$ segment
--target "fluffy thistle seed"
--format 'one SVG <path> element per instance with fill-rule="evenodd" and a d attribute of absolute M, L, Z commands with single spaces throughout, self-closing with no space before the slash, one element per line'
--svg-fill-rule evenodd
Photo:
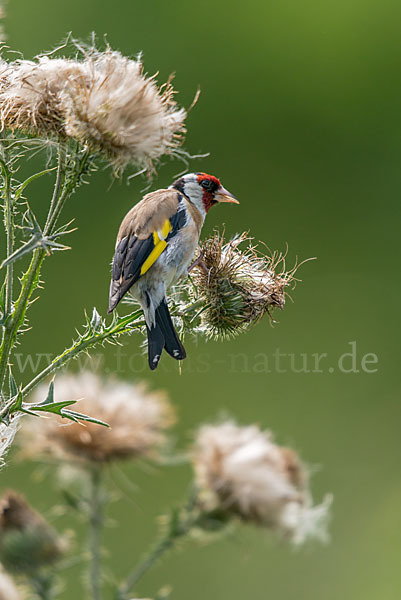
<path fill-rule="evenodd" d="M 232 422 L 226 422 L 219 425 L 209 425 L 201 427 L 196 438 L 193 460 L 196 482 L 200 490 L 200 503 L 205 511 L 220 510 L 227 514 L 238 516 L 243 520 L 271 528 L 297 544 L 314 537 L 323 541 L 327 540 L 326 527 L 330 498 L 326 499 L 321 505 L 313 506 L 308 487 L 307 473 L 298 456 L 293 450 L 276 445 L 272 440 L 270 433 L 261 431 L 257 426 L 241 427 Z"/>
<path fill-rule="evenodd" d="M 0 116 L 2 127 L 46 138 L 53 135 L 66 139 L 63 115 L 63 110 L 60 99 L 63 89 L 69 86 L 73 80 L 85 78 L 85 69 L 83 63 L 66 59 L 59 59 L 43 56 L 38 58 L 37 62 L 21 60 L 10 63 L 2 63 L 0 86 Z"/>
<path fill-rule="evenodd" d="M 44 520 L 42 516 L 31 507 L 22 496 L 9 489 L 4 495 L 0 503 L 0 559 L 5 568 L 10 572 L 27 573 L 35 571 L 39 568 L 52 564 L 59 559 L 65 550 L 65 543 L 55 530 Z"/>
<path fill-rule="evenodd" d="M 92 423 L 68 423 L 55 416 L 38 419 L 26 419 L 26 426 L 21 427 L 24 438 L 24 448 L 29 448 L 29 455 L 44 454 L 55 454 L 60 457 L 72 457 L 78 460 L 105 462 L 127 458 L 146 457 L 156 458 L 161 448 L 166 442 L 165 430 L 174 423 L 174 412 L 163 392 L 149 393 L 143 384 L 134 385 L 112 380 L 103 380 L 98 376 L 90 372 L 83 372 L 77 375 L 67 374 L 58 376 L 55 381 L 55 401 L 79 399 L 79 410 L 95 417 L 109 424 L 110 428 Z M 33 401 L 40 402 L 46 396 L 47 390 L 46 386 L 39 386 L 33 394 Z"/>
<path fill-rule="evenodd" d="M 153 77 L 145 77 L 141 62 L 123 57 L 120 53 L 108 50 L 104 53 L 92 51 L 84 63 L 88 74 L 87 83 L 81 79 L 74 80 L 71 87 L 62 93 L 62 105 L 65 112 L 65 130 L 68 135 L 86 144 L 107 154 L 117 166 L 125 166 L 128 162 L 133 162 L 145 168 L 152 168 L 152 162 L 165 154 L 174 154 L 181 142 L 184 131 L 185 110 L 177 108 L 174 98 L 174 90 L 169 82 L 159 90 Z"/>
<path fill-rule="evenodd" d="M 226 243 L 222 234 L 217 233 L 201 244 L 200 249 L 202 262 L 206 268 L 195 268 L 191 274 L 194 285 L 192 295 L 204 308 L 201 313 L 203 329 L 209 338 L 228 338 L 246 330 L 272 309 L 276 307 L 283 308 L 285 300 L 285 288 L 293 281 L 295 269 L 289 272 L 276 273 L 275 269 L 282 260 L 282 256 L 267 257 L 257 252 L 256 248 L 251 245 L 251 240 L 245 232 Z M 240 245 L 248 242 L 246 250 L 240 249 Z"/>
<path fill-rule="evenodd" d="M 93 48 L 84 53 L 81 60 L 40 56 L 34 61 L 19 60 L 8 64 L 2 60 L 0 67 L 0 119 L 3 128 L 25 132 L 41 138 L 55 137 L 64 141 L 72 138 L 95 152 L 102 152 L 116 168 L 124 168 L 129 162 L 145 169 L 151 169 L 153 162 L 163 156 L 177 153 L 185 131 L 186 110 L 178 108 L 174 98 L 174 90 L 169 82 L 159 89 L 153 77 L 148 77 L 144 74 L 141 61 L 129 59 L 110 49 L 100 52 Z"/>

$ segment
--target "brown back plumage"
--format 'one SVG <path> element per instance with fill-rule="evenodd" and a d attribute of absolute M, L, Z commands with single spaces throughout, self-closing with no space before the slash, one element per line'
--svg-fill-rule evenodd
<path fill-rule="evenodd" d="M 118 233 L 112 271 L 112 279 L 110 287 L 109 304 L 110 313 L 129 289 L 140 278 L 140 267 L 153 248 L 152 234 L 156 231 L 161 230 L 167 219 L 171 219 L 177 211 L 180 195 L 177 190 L 169 189 L 161 189 L 148 194 L 126 214 L 122 222 Z"/>
<path fill-rule="evenodd" d="M 179 195 L 176 190 L 170 189 L 161 189 L 145 195 L 143 199 L 129 211 L 122 221 L 117 238 L 117 243 L 126 236 L 134 234 L 140 239 L 145 239 L 155 231 L 160 230 L 163 226 L 166 220 L 171 218 L 178 208 Z"/>

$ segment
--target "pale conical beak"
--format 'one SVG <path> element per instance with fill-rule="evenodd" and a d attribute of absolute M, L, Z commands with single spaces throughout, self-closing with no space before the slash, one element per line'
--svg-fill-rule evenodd
<path fill-rule="evenodd" d="M 239 204 L 239 201 L 227 190 L 222 186 L 220 186 L 217 191 L 215 195 L 215 199 L 217 202 L 232 203 Z"/>

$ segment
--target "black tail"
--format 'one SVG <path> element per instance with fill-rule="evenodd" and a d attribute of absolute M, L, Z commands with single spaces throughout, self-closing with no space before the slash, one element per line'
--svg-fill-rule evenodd
<path fill-rule="evenodd" d="M 165 345 L 165 340 L 160 326 L 156 323 L 157 324 L 150 329 L 147 325 L 148 351 L 148 361 L 150 369 L 153 370 L 157 368 L 163 349 Z"/>
<path fill-rule="evenodd" d="M 164 298 L 158 307 L 155 312 L 156 324 L 161 330 L 164 338 L 164 346 L 167 353 L 174 358 L 178 360 L 186 359 L 186 353 L 182 344 L 174 327 L 169 311 L 166 299 Z"/>

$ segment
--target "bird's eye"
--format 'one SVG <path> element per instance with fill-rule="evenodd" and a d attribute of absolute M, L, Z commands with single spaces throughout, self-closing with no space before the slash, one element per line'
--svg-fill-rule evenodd
<path fill-rule="evenodd" d="M 209 179 L 205 179 L 201 181 L 201 185 L 206 191 L 211 192 L 214 190 L 215 185 L 213 181 Z"/>

